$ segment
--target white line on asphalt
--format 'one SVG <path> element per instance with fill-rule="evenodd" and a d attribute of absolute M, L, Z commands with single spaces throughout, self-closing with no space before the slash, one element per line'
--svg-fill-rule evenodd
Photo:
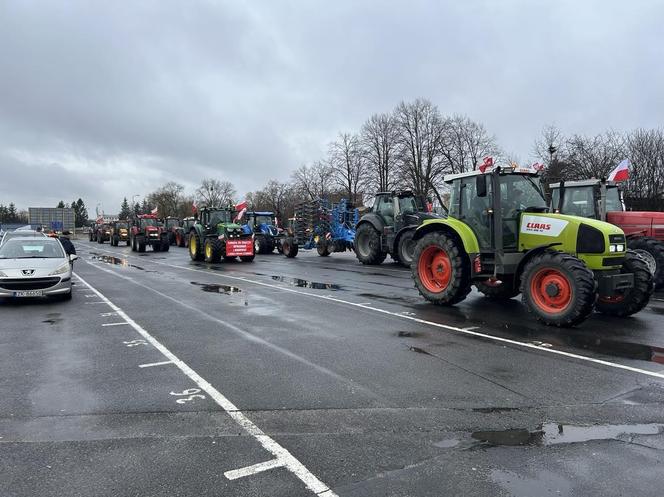
<path fill-rule="evenodd" d="M 93 302 L 85 302 L 85 304 L 105 304 L 105 302 L 101 301 L 97 301 Z"/>
<path fill-rule="evenodd" d="M 539 346 L 514 340 L 431 321 L 386 310 L 363 304 L 356 303 L 333 297 L 311 293 L 288 287 L 258 281 L 247 278 L 182 266 L 152 260 L 151 263 L 178 269 L 202 273 L 213 277 L 226 278 L 306 296 L 373 311 L 379 313 L 396 317 L 435 327 L 489 340 L 566 357 L 609 367 L 628 371 L 664 380 L 664 374 L 656 372 L 577 354 L 551 348 L 543 348 Z"/>
<path fill-rule="evenodd" d="M 283 447 L 267 435 L 246 416 L 228 399 L 224 396 L 214 387 L 174 354 L 131 318 L 125 312 L 97 290 L 79 275 L 75 275 L 80 281 L 92 291 L 120 316 L 136 331 L 155 347 L 197 385 L 203 390 L 239 425 L 250 435 L 256 439 L 266 450 L 275 456 L 282 464 L 286 468 L 305 484 L 308 489 L 317 494 L 323 494 L 327 497 L 338 497 L 328 487 L 314 475 L 298 460 Z"/>
<path fill-rule="evenodd" d="M 274 459 L 272 460 L 256 464 L 235 470 L 228 471 L 224 472 L 224 476 L 230 480 L 234 480 L 239 478 L 248 476 L 252 475 L 271 469 L 284 466 L 284 462 L 279 459 Z"/>
<path fill-rule="evenodd" d="M 162 365 L 173 364 L 174 363 L 170 360 L 166 361 L 162 361 L 160 362 L 148 363 L 139 365 L 139 368 L 144 368 L 158 366 Z"/>
<path fill-rule="evenodd" d="M 102 324 L 103 327 L 118 326 L 123 325 L 127 325 L 130 323 L 124 322 L 116 322 L 114 323 L 108 323 Z"/>

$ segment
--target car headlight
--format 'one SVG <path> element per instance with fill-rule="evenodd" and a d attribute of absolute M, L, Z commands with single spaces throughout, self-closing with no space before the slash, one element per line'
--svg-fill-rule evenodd
<path fill-rule="evenodd" d="M 70 269 L 70 265 L 69 262 L 66 262 L 48 275 L 52 276 L 59 275 L 67 273 Z"/>

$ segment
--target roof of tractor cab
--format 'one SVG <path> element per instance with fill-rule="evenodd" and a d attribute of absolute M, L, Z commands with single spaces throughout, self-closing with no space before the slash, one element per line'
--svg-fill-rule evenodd
<path fill-rule="evenodd" d="M 251 211 L 247 213 L 248 215 L 267 216 L 273 216 L 274 214 L 273 212 L 267 211 Z"/>
<path fill-rule="evenodd" d="M 565 187 L 594 186 L 600 184 L 601 184 L 601 180 L 597 179 L 586 179 L 588 180 L 570 181 L 565 181 L 564 184 Z M 618 183 L 611 181 L 605 181 L 606 185 L 609 187 L 618 186 Z M 549 184 L 550 188 L 560 188 L 560 182 L 556 182 L 558 183 L 553 183 Z"/>
<path fill-rule="evenodd" d="M 511 174 L 520 175 L 537 176 L 538 172 L 528 168 L 501 168 L 499 167 L 483 172 L 479 170 L 467 171 L 467 172 L 448 175 L 444 176 L 444 182 L 449 183 L 457 179 L 482 175 L 497 172 L 500 174 Z"/>
<path fill-rule="evenodd" d="M 377 192 L 375 196 L 385 195 L 392 196 L 403 197 L 412 196 L 416 195 L 410 190 L 394 190 L 396 191 L 382 192 Z"/>

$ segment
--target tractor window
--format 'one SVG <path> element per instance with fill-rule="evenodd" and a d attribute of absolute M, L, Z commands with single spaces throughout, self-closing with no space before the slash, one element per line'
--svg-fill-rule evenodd
<path fill-rule="evenodd" d="M 481 249 L 491 248 L 491 228 L 489 212 L 491 204 L 491 182 L 487 180 L 487 195 L 483 197 L 478 197 L 476 189 L 476 176 L 460 179 L 460 219 L 463 219 L 471 228 L 476 235 Z"/>
<path fill-rule="evenodd" d="M 561 211 L 562 214 L 572 215 L 590 218 L 597 218 L 595 206 L 594 191 L 593 186 L 585 186 L 581 187 L 564 187 L 564 194 L 563 203 Z M 552 204 L 554 209 L 558 208 L 560 193 L 560 189 L 555 189 L 552 198 Z"/>
<path fill-rule="evenodd" d="M 255 224 L 257 225 L 264 224 L 269 225 L 273 225 L 274 223 L 274 219 L 270 216 L 261 215 L 257 215 L 255 218 Z"/>
<path fill-rule="evenodd" d="M 119 229 L 126 229 L 127 227 L 127 223 L 121 222 L 120 222 L 116 224 L 116 228 Z"/>
<path fill-rule="evenodd" d="M 156 219 L 148 218 L 143 218 L 145 219 L 140 219 L 140 225 L 141 227 L 152 226 L 157 226 L 157 221 Z"/>
<path fill-rule="evenodd" d="M 399 198 L 399 206 L 401 214 L 414 214 L 418 212 L 418 206 L 415 197 L 410 196 L 406 197 Z"/>
<path fill-rule="evenodd" d="M 378 215 L 384 219 L 387 225 L 392 225 L 394 221 L 394 210 L 391 197 L 385 195 L 379 196 L 376 200 L 376 207 L 375 211 Z"/>
<path fill-rule="evenodd" d="M 231 212 L 224 210 L 214 211 L 210 212 L 210 218 L 208 224 L 213 226 L 222 223 L 227 224 L 231 222 Z"/>
<path fill-rule="evenodd" d="M 606 212 L 620 211 L 624 211 L 624 205 L 621 198 L 620 191 L 618 187 L 608 187 L 606 190 Z"/>
<path fill-rule="evenodd" d="M 529 208 L 541 208 L 546 209 L 546 203 L 538 179 L 524 175 L 504 175 L 500 177 L 500 201 L 503 224 L 502 228 L 503 232 L 503 249 L 517 249 L 520 216 L 522 212 Z"/>
<path fill-rule="evenodd" d="M 177 227 L 179 225 L 179 221 L 176 219 L 168 219 L 165 224 L 167 228 Z"/>

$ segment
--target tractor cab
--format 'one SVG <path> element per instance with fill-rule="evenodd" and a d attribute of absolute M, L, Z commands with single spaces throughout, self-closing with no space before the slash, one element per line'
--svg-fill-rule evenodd
<path fill-rule="evenodd" d="M 562 182 L 549 185 L 552 192 L 551 210 L 558 213 L 562 213 L 606 221 L 610 212 L 624 212 L 625 208 L 621 191 L 617 183 L 593 179 L 591 180 Z"/>
<path fill-rule="evenodd" d="M 221 224 L 232 224 L 234 211 L 232 209 L 212 208 L 203 208 L 200 212 L 199 219 L 201 224 L 207 227 L 215 227 Z"/>
<path fill-rule="evenodd" d="M 166 230 L 169 231 L 173 229 L 178 227 L 180 224 L 180 219 L 175 217 L 169 217 L 171 216 L 167 217 L 163 220 L 163 225 Z"/>

